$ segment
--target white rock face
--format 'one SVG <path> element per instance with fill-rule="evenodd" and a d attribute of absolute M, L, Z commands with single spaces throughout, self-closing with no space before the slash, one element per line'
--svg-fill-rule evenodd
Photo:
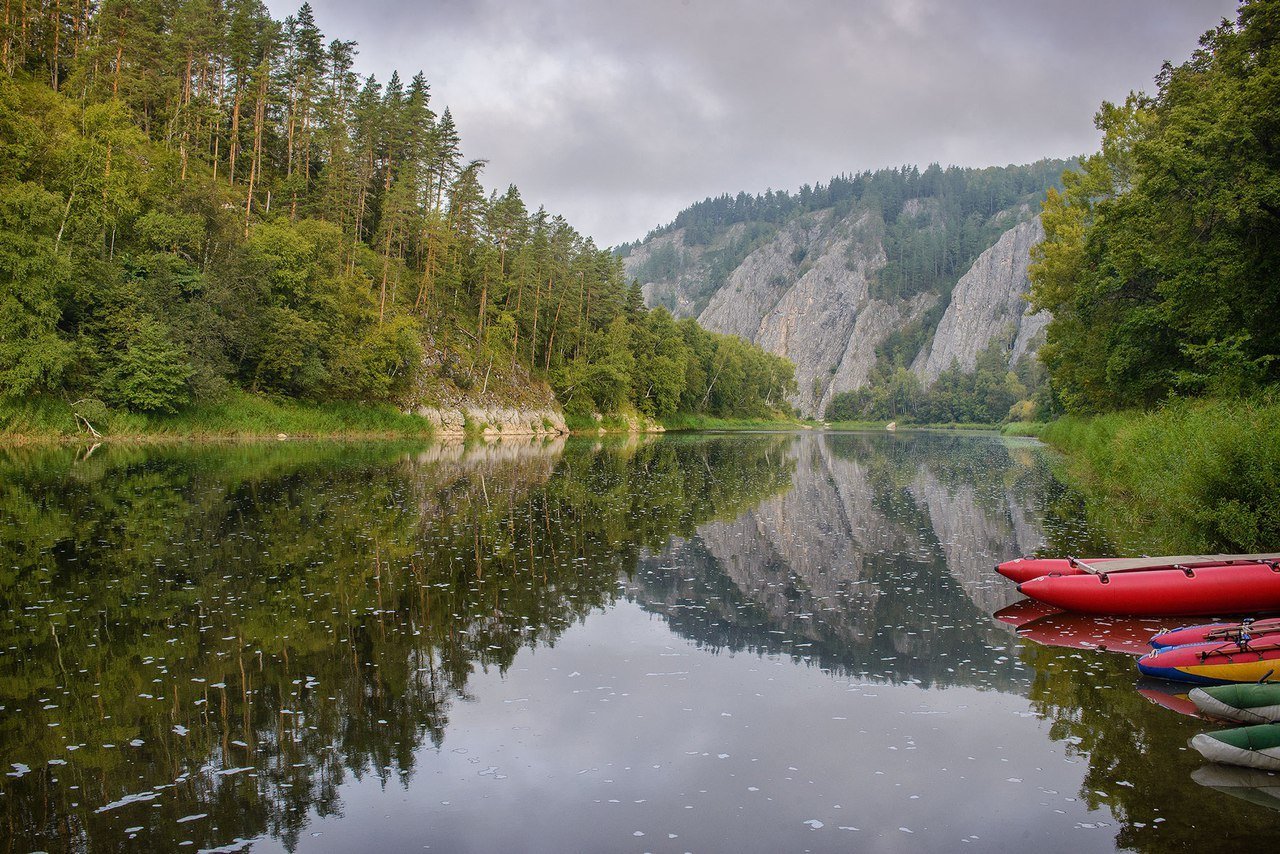
<path fill-rule="evenodd" d="M 792 402 L 805 415 L 819 415 L 835 393 L 865 385 L 875 360 L 875 349 L 896 328 L 919 317 L 935 299 L 927 294 L 910 301 L 890 303 L 870 296 L 870 279 L 887 262 L 872 214 L 864 213 L 855 220 L 836 220 L 828 210 L 794 221 L 743 261 L 698 317 L 699 324 L 713 331 L 737 335 L 794 361 L 799 394 Z"/>
<path fill-rule="evenodd" d="M 650 260 L 660 256 L 676 261 L 678 272 L 674 278 L 660 282 L 646 281 L 641 283 L 643 298 L 648 306 L 666 305 L 676 317 L 696 317 L 706 301 L 712 288 L 707 279 L 707 269 L 703 259 L 709 254 L 723 251 L 745 231 L 745 225 L 738 223 L 729 227 L 709 245 L 685 246 L 683 228 L 661 236 L 634 248 L 625 263 L 630 275 L 637 270 L 642 270 Z"/>
<path fill-rule="evenodd" d="M 882 236 L 885 227 L 878 211 L 857 209 L 842 219 L 829 209 L 794 218 L 743 259 L 718 289 L 710 291 L 708 258 L 743 235 L 743 225 L 734 225 L 708 246 L 684 246 L 682 229 L 635 248 L 625 262 L 629 275 L 655 268 L 649 261 L 657 256 L 679 261 L 675 275 L 661 282 L 641 282 L 647 304 L 669 304 L 677 316 L 693 316 L 702 299 L 707 305 L 696 315 L 699 323 L 711 331 L 737 335 L 795 363 L 798 392 L 791 402 L 802 415 L 821 416 L 834 395 L 868 385 L 877 357 L 876 351 L 892 333 L 924 318 L 940 297 L 928 291 L 905 299 L 872 295 L 872 281 L 887 262 Z M 954 361 L 972 371 L 978 354 L 995 338 L 1009 348 L 1010 366 L 1037 349 L 1049 317 L 1044 313 L 1032 315 L 1025 300 L 1029 249 L 1044 236 L 1037 221 L 1017 222 L 1032 213 L 1025 206 L 998 213 L 991 223 L 1011 226 L 958 281 L 943 319 L 911 365 L 927 385 Z M 933 199 L 908 199 L 901 215 L 918 218 L 936 212 Z M 939 228 L 932 219 L 921 228 Z"/>
<path fill-rule="evenodd" d="M 462 435 L 468 422 L 477 426 L 484 436 L 501 436 L 563 434 L 568 432 L 562 413 L 556 409 L 517 409 L 498 407 L 467 407 L 455 409 L 419 406 L 413 409 L 414 413 L 430 421 L 437 435 Z"/>
<path fill-rule="evenodd" d="M 955 364 L 965 371 L 973 371 L 978 354 L 994 340 L 1002 339 L 1009 351 L 1009 367 L 1033 350 L 1050 318 L 1047 312 L 1032 313 L 1025 296 L 1030 287 L 1028 271 L 1030 249 L 1043 239 L 1044 233 L 1037 219 L 1017 225 L 1003 234 L 994 246 L 985 251 L 955 285 L 950 303 L 939 324 L 929 347 L 922 351 L 912 368 L 927 387 L 943 372 Z"/>

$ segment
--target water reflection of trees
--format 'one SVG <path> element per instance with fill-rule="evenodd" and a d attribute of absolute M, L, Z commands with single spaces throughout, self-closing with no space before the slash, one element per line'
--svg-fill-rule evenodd
<path fill-rule="evenodd" d="M 184 839 L 206 848 L 270 833 L 292 849 L 311 810 L 325 816 L 341 809 L 337 789 L 349 775 L 395 785 L 415 772 L 416 750 L 444 740 L 449 711 L 475 669 L 507 669 L 520 648 L 553 641 L 569 625 L 613 599 L 619 572 L 633 570 L 639 555 L 712 519 L 733 518 L 790 482 L 783 438 L 686 440 L 421 449 L 399 446 L 258 445 L 211 449 L 110 449 L 77 463 L 69 450 L 0 458 L 0 744 L 14 774 L 3 779 L 0 805 L 9 849 L 172 848 Z"/>

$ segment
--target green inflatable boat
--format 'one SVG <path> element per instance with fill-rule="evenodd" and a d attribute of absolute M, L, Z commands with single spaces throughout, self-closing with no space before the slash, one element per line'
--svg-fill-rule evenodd
<path fill-rule="evenodd" d="M 1198 734 L 1191 739 L 1190 745 L 1209 761 L 1270 771 L 1280 771 L 1280 724 L 1265 724 Z"/>
<path fill-rule="evenodd" d="M 1280 723 L 1280 683 L 1242 683 L 1195 688 L 1189 693 L 1189 698 L 1203 714 L 1215 718 L 1249 724 Z"/>

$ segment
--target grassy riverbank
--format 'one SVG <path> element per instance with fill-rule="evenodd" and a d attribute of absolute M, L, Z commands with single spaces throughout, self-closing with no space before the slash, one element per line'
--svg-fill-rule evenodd
<path fill-rule="evenodd" d="M 812 422 L 806 422 L 793 418 L 781 417 L 773 419 L 728 419 L 694 414 L 680 413 L 662 420 L 663 427 L 668 431 L 696 431 L 769 430 L 790 429 L 813 426 Z"/>
<path fill-rule="evenodd" d="M 814 424 L 789 417 L 729 419 L 689 413 L 679 413 L 656 421 L 634 412 L 608 415 L 598 420 L 591 416 L 566 414 L 566 425 L 572 433 L 596 434 L 603 430 L 607 433 L 656 432 L 659 427 L 666 432 L 687 431 L 713 431 L 794 429 Z"/>
<path fill-rule="evenodd" d="M 923 423 L 891 422 L 881 420 L 879 421 L 843 421 L 827 422 L 823 425 L 826 429 L 835 430 L 852 430 L 856 431 L 873 430 L 886 430 L 889 423 L 895 423 L 895 430 L 953 430 L 976 431 L 992 431 L 1000 429 L 1000 425 L 995 423 L 967 423 L 963 422 Z"/>
<path fill-rule="evenodd" d="M 109 410 L 95 401 L 72 404 L 57 398 L 37 397 L 22 401 L 0 402 L 0 444 L 17 445 L 71 443 L 95 440 L 85 421 L 103 437 L 113 440 L 137 441 L 274 438 L 279 435 L 310 438 L 429 438 L 433 432 L 427 419 L 406 414 L 387 404 L 307 403 L 235 393 L 219 403 L 191 406 L 171 414 L 144 414 Z M 690 414 L 678 414 L 660 422 L 667 431 L 783 429 L 803 426 L 796 419 L 726 419 Z M 606 416 L 600 421 L 587 417 L 569 417 L 567 425 L 572 432 L 597 433 L 601 428 L 610 433 L 634 432 L 645 427 L 639 415 Z"/>
<path fill-rule="evenodd" d="M 1268 551 L 1280 548 L 1280 404 L 1273 401 L 1203 401 L 1174 403 L 1152 412 L 1123 412 L 1090 417 L 1065 417 L 1035 431 L 1045 442 L 1065 453 L 1065 473 L 1085 493 L 1091 519 L 1108 530 L 1115 542 L 1145 551 L 1176 552 L 1186 550 Z"/>
<path fill-rule="evenodd" d="M 113 440 L 221 439 L 271 438 L 283 433 L 291 437 L 323 437 L 346 438 L 375 437 L 425 438 L 431 435 L 430 422 L 416 415 L 407 415 L 389 405 L 364 405 L 344 403 L 315 404 L 275 400 L 237 392 L 219 403 L 191 406 L 172 414 L 145 414 L 111 411 L 94 402 L 72 404 L 55 398 L 35 398 L 19 402 L 0 403 L 0 444 L 33 444 L 85 441 L 95 438 L 85 425 L 85 419 L 100 434 Z"/>

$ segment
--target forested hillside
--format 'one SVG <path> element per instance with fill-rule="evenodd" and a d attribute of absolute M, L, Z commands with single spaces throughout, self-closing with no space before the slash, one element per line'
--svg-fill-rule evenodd
<path fill-rule="evenodd" d="M 449 109 L 438 110 L 423 74 L 383 81 L 358 75 L 356 43 L 324 37 L 308 4 L 279 22 L 257 0 L 108 0 L 98 3 L 5 2 L 0 30 L 0 400 L 60 399 L 111 409 L 166 412 L 247 392 L 301 400 L 409 403 L 435 400 L 441 392 L 522 395 L 548 381 L 572 412 L 635 410 L 658 417 L 678 411 L 762 415 L 778 407 L 793 380 L 787 362 L 644 306 L 617 258 L 541 207 L 531 210 L 515 187 L 486 193 L 482 161 L 468 161 Z"/>
<path fill-rule="evenodd" d="M 798 382 L 795 401 L 803 412 L 835 418 L 891 418 L 925 421 L 1000 421 L 1019 400 L 1032 409 L 1040 375 L 1030 359 L 1044 319 L 1024 317 L 1028 248 L 1039 236 L 1031 231 L 1047 188 L 1057 185 L 1069 161 L 1046 160 L 1028 165 L 984 168 L 903 167 L 841 176 L 794 193 L 783 191 L 710 198 L 686 208 L 669 224 L 651 231 L 642 242 L 620 246 L 629 273 L 642 281 L 647 302 L 693 318 L 712 330 L 737 334 L 796 362 Z M 963 281 L 966 304 L 953 306 L 953 295 Z M 949 312 L 965 319 L 943 323 Z"/>
<path fill-rule="evenodd" d="M 774 235 L 790 219 L 827 210 L 837 219 L 846 218 L 857 209 L 874 212 L 883 223 L 885 265 L 875 273 L 873 291 L 879 295 L 902 297 L 929 290 L 945 292 L 984 249 L 992 245 L 1009 223 L 996 215 L 1038 201 L 1053 183 L 1068 164 L 1060 160 L 1046 160 L 1027 166 L 979 169 L 930 165 L 922 172 L 917 165 L 837 176 L 825 184 L 805 185 L 794 193 L 783 190 L 754 195 L 744 193 L 708 198 L 681 211 L 670 224 L 653 229 L 643 241 L 618 247 L 624 257 L 642 243 L 679 231 L 683 247 L 707 246 L 734 225 L 744 226 L 727 249 L 715 252 L 703 284 L 707 296 L 725 284 L 728 275 L 749 253 Z M 685 263 L 679 248 L 671 247 L 650 258 L 634 272 L 641 281 L 663 281 Z"/>
<path fill-rule="evenodd" d="M 1173 396 L 1233 396 L 1254 393 L 1280 381 L 1280 151 L 1280 3 L 1270 0 L 1242 2 L 1237 21 L 1226 21 L 1202 38 L 1200 48 L 1187 63 L 1162 67 L 1155 96 L 1133 94 L 1122 104 L 1103 103 L 1095 121 L 1104 134 L 1101 150 L 1085 160 L 1083 171 L 1066 175 L 1064 192 L 1050 192 L 1042 218 L 1046 236 L 1031 272 L 1034 304 L 1053 312 L 1042 359 L 1049 368 L 1054 392 L 1069 412 L 1095 412 L 1152 405 Z"/>

